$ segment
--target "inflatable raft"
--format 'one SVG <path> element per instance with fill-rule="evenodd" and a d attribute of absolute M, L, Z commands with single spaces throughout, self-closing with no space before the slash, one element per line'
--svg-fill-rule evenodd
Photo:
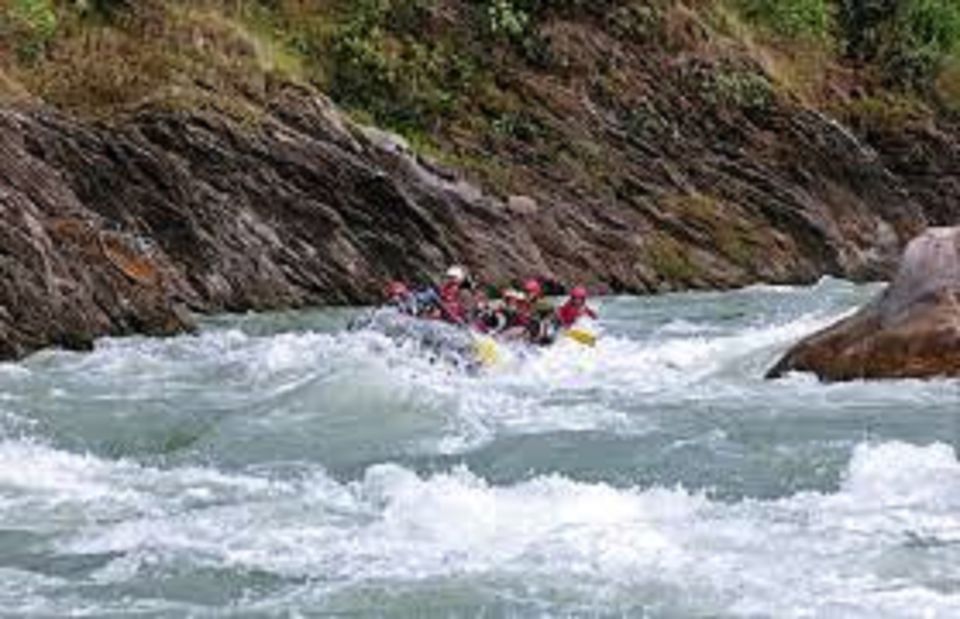
<path fill-rule="evenodd" d="M 400 343 L 412 343 L 429 355 L 439 360 L 469 371 L 502 366 L 511 355 L 506 344 L 491 336 L 440 321 L 422 319 L 407 315 L 390 308 L 370 310 L 350 322 L 348 329 L 352 331 L 365 330 L 375 331 Z M 597 337 L 591 330 L 583 328 L 561 331 L 560 336 L 583 346 L 596 346 Z M 532 350 L 533 346 L 524 346 Z"/>

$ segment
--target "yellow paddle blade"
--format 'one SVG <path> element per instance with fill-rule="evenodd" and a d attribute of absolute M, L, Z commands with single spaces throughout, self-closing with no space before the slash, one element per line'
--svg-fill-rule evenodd
<path fill-rule="evenodd" d="M 476 339 L 474 344 L 475 354 L 479 362 L 486 367 L 490 367 L 498 365 L 501 360 L 501 355 L 499 345 L 492 339 L 488 337 L 481 337 Z"/>
<path fill-rule="evenodd" d="M 594 334 L 588 331 L 580 329 L 570 329 L 564 332 L 565 336 L 583 345 L 590 347 L 596 346 L 597 340 L 597 336 Z"/>

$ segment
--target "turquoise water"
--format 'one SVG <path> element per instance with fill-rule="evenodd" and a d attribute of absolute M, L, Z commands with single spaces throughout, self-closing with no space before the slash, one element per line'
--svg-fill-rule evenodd
<path fill-rule="evenodd" d="M 767 383 L 761 375 L 792 342 L 864 303 L 879 289 L 826 280 L 813 288 L 757 288 L 736 292 L 601 300 L 600 346 L 589 350 L 570 342 L 533 356 L 517 353 L 500 369 L 471 377 L 372 332 L 345 333 L 351 311 L 335 310 L 220 318 L 207 321 L 198 337 L 103 340 L 91 354 L 46 351 L 21 363 L 0 365 L 0 606 L 3 616 L 242 616 L 525 617 L 529 616 L 960 617 L 960 382 L 950 381 L 824 385 L 803 374 Z"/>

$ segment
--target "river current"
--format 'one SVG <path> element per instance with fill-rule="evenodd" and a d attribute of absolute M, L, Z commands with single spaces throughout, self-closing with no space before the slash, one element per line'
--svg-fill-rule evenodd
<path fill-rule="evenodd" d="M 568 341 L 534 356 L 518 355 L 501 368 L 473 377 L 372 332 L 346 333 L 347 309 L 210 318 L 196 337 L 103 339 L 90 354 L 46 350 L 20 363 L 0 364 L 0 615 L 7 617 L 255 617 L 340 616 L 363 617 L 959 617 L 960 602 L 960 383 L 954 381 L 823 384 L 804 374 L 769 383 L 761 375 L 792 342 L 844 315 L 873 296 L 879 288 L 828 280 L 809 288 L 758 287 L 735 292 L 600 299 L 602 339 L 593 350 Z"/>

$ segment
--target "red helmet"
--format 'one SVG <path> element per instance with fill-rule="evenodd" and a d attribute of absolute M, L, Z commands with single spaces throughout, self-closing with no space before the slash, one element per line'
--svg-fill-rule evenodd
<path fill-rule="evenodd" d="M 588 295 L 587 289 L 582 286 L 576 286 L 571 290 L 570 295 L 571 298 L 585 300 Z"/>
<path fill-rule="evenodd" d="M 388 297 L 393 297 L 402 296 L 408 294 L 409 290 L 406 285 L 402 282 L 398 281 L 393 281 L 388 284 L 386 291 Z"/>
<path fill-rule="evenodd" d="M 529 279 L 524 282 L 523 290 L 530 296 L 540 296 L 542 293 L 542 289 L 541 285 L 539 281 L 535 279 Z"/>

